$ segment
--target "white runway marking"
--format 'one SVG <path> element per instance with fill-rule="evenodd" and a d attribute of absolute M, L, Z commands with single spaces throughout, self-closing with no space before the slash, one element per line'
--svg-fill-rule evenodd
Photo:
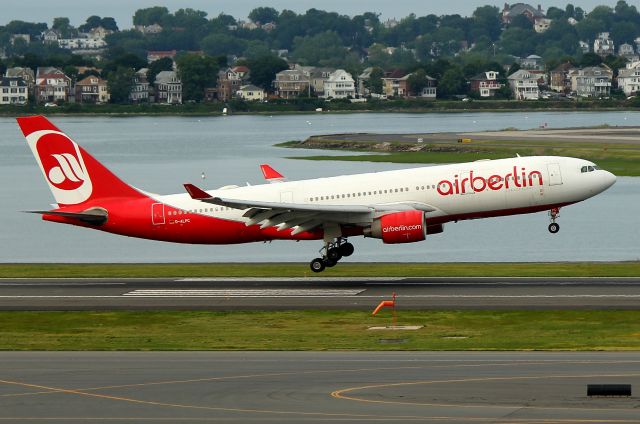
<path fill-rule="evenodd" d="M 123 296 L 156 297 L 239 297 L 341 297 L 354 296 L 364 291 L 363 289 L 140 289 L 129 292 L 123 294 Z"/>

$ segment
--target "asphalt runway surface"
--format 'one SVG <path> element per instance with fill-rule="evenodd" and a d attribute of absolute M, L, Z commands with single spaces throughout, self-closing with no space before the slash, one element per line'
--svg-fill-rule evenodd
<path fill-rule="evenodd" d="M 640 278 L 372 278 L 315 278 L 187 278 L 163 279 L 0 279 L 0 310 L 139 310 L 164 309 L 187 310 L 280 310 L 303 309 L 352 309 L 371 310 L 382 300 L 390 299 L 393 293 L 397 294 L 397 309 L 640 309 Z"/>
<path fill-rule="evenodd" d="M 640 399 L 636 394 L 629 397 L 587 397 L 587 384 L 631 384 L 634 390 L 640 389 L 640 359 L 637 353 L 584 353 L 370 352 L 37 352 L 2 352 L 0 356 L 0 422 L 81 422 L 172 423 L 227 422 L 257 423 L 270 422 L 303 423 L 338 422 L 419 422 L 598 423 L 639 422 Z"/>

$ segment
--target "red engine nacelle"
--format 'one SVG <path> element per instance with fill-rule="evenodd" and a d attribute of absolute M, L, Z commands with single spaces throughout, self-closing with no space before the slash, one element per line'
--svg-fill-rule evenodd
<path fill-rule="evenodd" d="M 379 238 L 386 244 L 408 243 L 422 241 L 426 239 L 427 229 L 424 213 L 420 211 L 406 211 L 388 214 L 374 220 L 370 227 L 364 231 L 365 237 Z"/>

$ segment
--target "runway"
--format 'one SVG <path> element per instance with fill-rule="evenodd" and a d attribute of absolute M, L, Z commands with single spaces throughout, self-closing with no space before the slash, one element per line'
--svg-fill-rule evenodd
<path fill-rule="evenodd" d="M 206 422 L 234 422 L 251 423 L 274 422 L 481 422 L 537 423 L 546 422 L 598 423 L 638 422 L 639 396 L 620 398 L 587 398 L 586 384 L 616 383 L 632 385 L 634 390 L 640 389 L 640 360 L 637 353 L 525 353 L 429 352 L 411 353 L 389 352 L 124 352 L 2 352 L 0 356 L 0 422 L 155 422 L 187 423 Z"/>
<path fill-rule="evenodd" d="M 389 299 L 396 292 L 398 309 L 600 309 L 606 308 L 627 309 L 640 309 L 640 278 L 432 278 L 187 278 L 165 279 L 0 279 L 0 310 L 149 310 L 153 309 L 216 310 L 360 309 L 369 311 L 383 299 Z"/>

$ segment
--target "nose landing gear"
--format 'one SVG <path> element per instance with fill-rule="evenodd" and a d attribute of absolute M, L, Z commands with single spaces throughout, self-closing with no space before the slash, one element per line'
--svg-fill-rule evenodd
<path fill-rule="evenodd" d="M 549 212 L 549 217 L 550 215 L 551 222 L 548 227 L 549 232 L 553 234 L 558 233 L 560 229 L 560 225 L 555 222 L 556 220 L 559 216 L 559 208 L 552 208 Z"/>
<path fill-rule="evenodd" d="M 336 265 L 341 258 L 352 255 L 354 251 L 354 246 L 345 239 L 340 237 L 335 240 L 335 242 L 325 242 L 325 246 L 320 251 L 323 257 L 313 259 L 310 263 L 310 269 L 314 272 L 318 273 L 323 271 L 327 267 L 332 267 Z"/>

